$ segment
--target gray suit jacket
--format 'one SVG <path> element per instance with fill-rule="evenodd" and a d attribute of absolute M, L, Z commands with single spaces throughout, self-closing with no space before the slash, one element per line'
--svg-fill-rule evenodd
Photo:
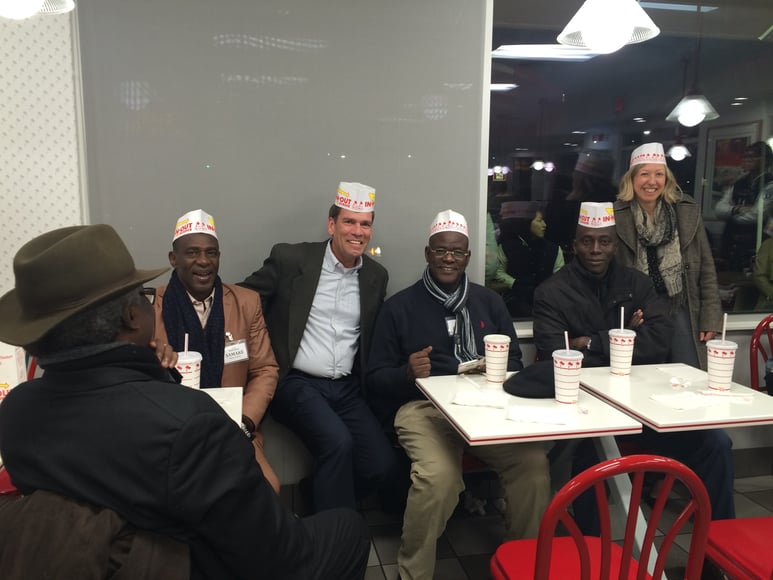
<path fill-rule="evenodd" d="M 280 377 L 284 376 L 291 367 L 301 342 L 320 276 L 324 254 L 328 241 L 292 244 L 283 243 L 275 245 L 262 267 L 238 285 L 260 292 L 263 303 L 264 314 L 268 328 L 274 353 L 280 368 Z M 359 273 L 360 301 L 360 338 L 357 362 L 360 378 L 363 378 L 376 316 L 385 297 L 388 275 L 386 269 L 367 256 L 363 256 L 363 265 Z"/>

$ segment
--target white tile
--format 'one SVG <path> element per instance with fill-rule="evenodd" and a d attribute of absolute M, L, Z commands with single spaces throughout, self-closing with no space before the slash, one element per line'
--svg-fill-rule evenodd
<path fill-rule="evenodd" d="M 740 494 L 735 494 L 734 496 L 736 513 L 736 518 L 757 517 L 769 517 L 773 515 L 771 512 L 752 500 Z"/>
<path fill-rule="evenodd" d="M 385 580 L 384 572 L 380 566 L 375 566 L 371 567 L 369 566 L 366 570 L 366 572 L 363 580 Z"/>
<path fill-rule="evenodd" d="M 734 490 L 738 493 L 748 493 L 773 489 L 773 475 L 764 475 L 760 476 L 743 478 L 736 478 L 734 484 Z"/>
<path fill-rule="evenodd" d="M 380 565 L 377 553 L 374 545 L 372 541 L 371 541 L 368 560 L 367 567 L 376 566 Z"/>
<path fill-rule="evenodd" d="M 468 580 L 468 576 L 457 559 L 452 559 L 436 560 L 435 572 L 433 576 L 433 580 Z"/>
<path fill-rule="evenodd" d="M 505 531 L 503 518 L 497 516 L 479 517 L 451 519 L 446 526 L 445 535 L 457 556 L 462 556 L 493 553 L 502 540 Z"/>
<path fill-rule="evenodd" d="M 370 529 L 373 543 L 379 559 L 382 566 L 388 564 L 395 564 L 397 560 L 397 556 L 400 545 L 401 527 L 395 524 L 386 524 L 388 525 L 372 526 Z"/>

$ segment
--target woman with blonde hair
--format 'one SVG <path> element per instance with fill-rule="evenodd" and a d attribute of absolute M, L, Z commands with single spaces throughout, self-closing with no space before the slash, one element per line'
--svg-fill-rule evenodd
<path fill-rule="evenodd" d="M 705 342 L 713 338 L 722 325 L 722 314 L 715 267 L 699 204 L 690 196 L 681 191 L 672 172 L 667 166 L 662 143 L 646 143 L 633 151 L 629 170 L 621 178 L 618 200 L 615 204 L 615 218 L 619 240 L 617 258 L 620 263 L 636 268 L 650 276 L 657 292 L 669 300 L 674 326 L 670 362 L 681 362 L 706 369 L 706 355 Z"/>

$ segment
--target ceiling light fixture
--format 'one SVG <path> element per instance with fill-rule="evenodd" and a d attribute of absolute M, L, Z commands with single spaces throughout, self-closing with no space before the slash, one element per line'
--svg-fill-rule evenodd
<path fill-rule="evenodd" d="M 569 61 L 567 62 L 588 61 L 599 54 L 582 47 L 570 46 L 565 46 L 561 44 L 521 44 L 517 45 L 502 45 L 492 52 L 492 58 L 525 60 L 544 61 Z"/>
<path fill-rule="evenodd" d="M 491 92 L 504 92 L 512 90 L 518 87 L 518 84 L 508 83 L 491 83 L 490 88 Z"/>
<path fill-rule="evenodd" d="M 689 150 L 683 143 L 680 135 L 677 135 L 676 141 L 673 146 L 668 149 L 667 156 L 676 161 L 682 161 L 687 157 L 691 157 L 691 154 Z"/>
<path fill-rule="evenodd" d="M 640 43 L 655 37 L 661 32 L 636 0 L 586 0 L 556 39 L 561 44 L 585 48 L 601 54 L 608 54 L 616 51 L 628 44 Z"/>
<path fill-rule="evenodd" d="M 695 52 L 695 66 L 694 81 L 692 87 L 685 95 L 666 118 L 666 121 L 673 122 L 678 122 L 687 127 L 692 127 L 697 125 L 705 120 L 714 120 L 720 116 L 705 96 L 704 96 L 699 88 L 700 52 L 701 52 L 702 30 L 701 10 L 697 10 L 698 27 Z"/>
<path fill-rule="evenodd" d="M 38 13 L 43 5 L 43 0 L 0 0 L 0 17 L 16 20 L 22 20 L 30 17 Z"/>
<path fill-rule="evenodd" d="M 40 10 L 40 14 L 53 15 L 70 13 L 75 7 L 74 0 L 44 0 L 43 6 Z"/>

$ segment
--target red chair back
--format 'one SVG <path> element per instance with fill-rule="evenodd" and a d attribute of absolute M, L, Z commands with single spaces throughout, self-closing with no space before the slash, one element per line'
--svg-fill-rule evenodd
<path fill-rule="evenodd" d="M 7 471 L 4 466 L 0 465 L 0 496 L 20 496 L 21 494 L 18 490 L 13 484 Z"/>
<path fill-rule="evenodd" d="M 544 580 L 551 578 L 598 579 L 639 579 L 650 578 L 647 567 L 656 534 L 660 525 L 668 530 L 658 551 L 652 578 L 662 578 L 668 552 L 688 521 L 692 521 L 692 535 L 684 579 L 699 580 L 702 570 L 711 515 L 710 501 L 704 485 L 688 467 L 672 459 L 651 455 L 632 455 L 602 462 L 573 478 L 555 496 L 546 510 L 536 540 L 515 540 L 501 545 L 491 559 L 491 572 L 494 579 L 529 578 Z M 610 510 L 605 485 L 607 478 L 632 475 L 632 490 L 627 512 L 624 539 L 616 544 L 612 539 Z M 583 536 L 568 508 L 581 493 L 593 489 L 598 503 L 601 528 L 600 538 Z M 633 558 L 636 526 L 646 472 L 663 475 L 663 483 L 647 521 L 646 531 L 638 561 Z M 681 482 L 690 493 L 673 523 L 662 520 L 667 499 L 676 482 Z M 563 525 L 569 536 L 555 537 L 559 524 Z"/>
<path fill-rule="evenodd" d="M 751 387 L 756 390 L 765 390 L 760 385 L 759 361 L 761 360 L 764 368 L 765 363 L 773 354 L 773 332 L 771 329 L 771 323 L 773 323 L 773 314 L 770 314 L 760 321 L 755 329 L 751 339 L 750 348 L 750 377 Z"/>

